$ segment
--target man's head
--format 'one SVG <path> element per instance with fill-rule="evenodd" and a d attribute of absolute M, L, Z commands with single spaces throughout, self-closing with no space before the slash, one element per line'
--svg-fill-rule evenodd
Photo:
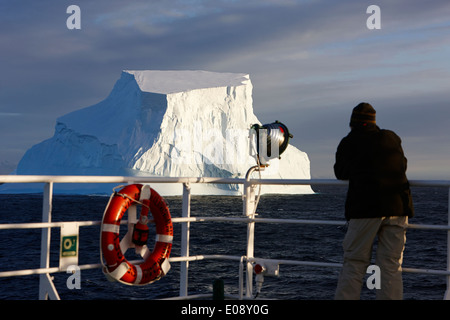
<path fill-rule="evenodd" d="M 352 112 L 350 123 L 350 127 L 354 128 L 363 127 L 368 127 L 375 126 L 376 124 L 376 112 L 374 108 L 368 103 L 362 102 L 355 107 Z"/>

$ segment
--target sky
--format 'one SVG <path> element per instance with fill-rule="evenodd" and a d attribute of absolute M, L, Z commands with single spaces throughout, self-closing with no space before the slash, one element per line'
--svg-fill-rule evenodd
<path fill-rule="evenodd" d="M 263 124 L 278 120 L 286 124 L 294 137 L 290 143 L 309 155 L 312 178 L 334 178 L 333 167 L 337 145 L 349 131 L 349 121 L 352 108 L 362 101 L 371 103 L 377 112 L 377 122 L 380 127 L 395 131 L 401 138 L 408 165 L 407 175 L 411 179 L 450 179 L 450 2 L 446 0 L 346 1 L 278 0 L 199 0 L 121 1 L 1 0 L 0 9 L 0 174 L 10 174 L 28 149 L 53 135 L 57 117 L 97 103 L 107 97 L 123 70 L 201 70 L 249 74 L 253 85 L 253 105 L 255 114 Z M 73 22 L 73 12 L 66 9 L 74 4 L 80 8 L 80 29 L 68 29 L 67 21 Z M 367 10 L 370 5 L 378 5 L 379 17 Z M 379 21 L 380 29 L 369 28 L 372 24 Z"/>

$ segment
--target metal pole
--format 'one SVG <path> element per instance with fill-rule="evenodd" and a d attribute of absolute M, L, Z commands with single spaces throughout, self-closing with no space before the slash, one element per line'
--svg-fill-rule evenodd
<path fill-rule="evenodd" d="M 189 249 L 190 227 L 190 223 L 191 222 L 187 221 L 182 223 L 181 230 L 181 257 L 189 257 Z M 180 268 L 180 289 L 179 296 L 188 296 L 188 275 L 189 261 L 182 261 Z M 190 187 L 189 183 L 183 183 L 182 215 L 185 219 L 190 217 L 190 199 L 191 201 Z"/>
<path fill-rule="evenodd" d="M 242 300 L 243 298 L 243 270 L 244 268 L 243 263 L 245 256 L 241 256 L 239 266 L 239 300 Z"/>
<path fill-rule="evenodd" d="M 40 275 L 39 288 L 39 300 L 45 300 L 49 298 L 59 300 L 60 298 L 56 289 L 53 283 L 52 278 L 49 273 L 45 273 Z M 51 227 L 42 229 L 41 238 L 41 253 L 40 268 L 50 268 L 50 249 L 51 231 Z M 53 187 L 53 182 L 49 182 L 44 185 L 43 196 L 42 222 L 47 223 L 51 222 L 52 207 Z"/>
<path fill-rule="evenodd" d="M 250 176 L 254 171 L 259 169 L 259 166 L 252 166 L 248 171 L 246 175 L 246 180 L 244 186 L 244 213 L 249 219 L 254 219 L 255 215 L 255 195 L 254 186 L 249 182 Z M 247 260 L 254 257 L 254 236 L 255 222 L 253 221 L 248 223 L 247 228 Z M 250 299 L 253 295 L 253 266 L 251 262 L 247 262 L 246 275 L 246 297 Z"/>

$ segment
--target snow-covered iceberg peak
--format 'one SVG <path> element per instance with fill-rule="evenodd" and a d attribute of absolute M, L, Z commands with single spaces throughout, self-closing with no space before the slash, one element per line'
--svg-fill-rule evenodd
<path fill-rule="evenodd" d="M 148 92 L 166 94 L 189 91 L 198 89 L 202 89 L 218 87 L 234 87 L 244 85 L 250 83 L 249 76 L 248 74 L 238 73 L 221 73 L 205 71 L 164 71 L 144 70 L 138 71 L 126 70 L 123 74 L 133 75 L 135 80 L 139 87 L 144 92 Z"/>
<path fill-rule="evenodd" d="M 248 169 L 256 163 L 249 146 L 249 130 L 252 124 L 260 123 L 253 112 L 252 85 L 248 74 L 238 73 L 222 73 L 202 71 L 133 71 L 125 70 L 107 98 L 95 105 L 72 112 L 57 119 L 54 136 L 34 146 L 28 150 L 18 165 L 17 174 L 75 174 L 187 177 L 244 177 Z M 266 176 L 277 178 L 310 178 L 308 156 L 291 145 L 280 160 L 276 160 Z M 215 186 L 195 185 L 193 189 L 194 193 L 221 193 L 238 192 L 236 186 L 219 185 Z M 265 192 L 282 193 L 311 193 L 310 187 L 299 186 L 286 188 L 281 186 L 264 186 Z M 181 186 L 162 184 L 158 190 L 162 194 L 180 194 Z"/>

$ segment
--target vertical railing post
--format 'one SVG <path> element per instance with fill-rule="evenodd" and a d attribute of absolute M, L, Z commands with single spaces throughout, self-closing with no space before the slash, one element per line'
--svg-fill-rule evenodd
<path fill-rule="evenodd" d="M 450 272 L 450 230 L 448 230 L 447 233 L 447 271 Z M 444 296 L 444 300 L 450 300 L 450 277 L 448 274 L 446 277 L 446 286 L 447 284 L 446 291 Z M 449 186 L 448 195 L 448 218 L 447 222 L 449 227 L 450 227 L 450 188 Z"/>
<path fill-rule="evenodd" d="M 247 251 L 246 253 L 247 257 L 246 280 L 246 297 L 251 298 L 253 294 L 253 264 L 248 260 L 254 257 L 254 239 L 255 221 L 250 221 L 247 226 Z M 247 218 L 254 219 L 255 215 L 255 194 L 254 187 L 249 181 L 251 173 L 258 169 L 258 166 L 254 166 L 249 169 L 246 175 L 246 180 L 244 184 L 244 197 L 243 210 L 244 214 Z"/>
<path fill-rule="evenodd" d="M 189 249 L 190 227 L 190 222 L 188 221 L 182 223 L 181 228 L 181 257 L 189 257 Z M 189 261 L 182 261 L 180 268 L 180 287 L 179 296 L 188 296 L 188 277 Z M 189 183 L 184 183 L 183 186 L 182 214 L 182 218 L 190 218 L 190 199 L 191 201 L 190 187 Z"/>
<path fill-rule="evenodd" d="M 50 274 L 46 273 L 40 275 L 39 286 L 39 300 L 45 300 L 49 298 L 58 300 L 60 299 L 51 277 Z M 50 268 L 50 249 L 51 231 L 51 227 L 42 229 L 41 238 L 41 245 L 40 268 Z M 51 222 L 52 208 L 53 186 L 53 182 L 49 182 L 44 185 L 43 196 L 42 222 Z"/>

